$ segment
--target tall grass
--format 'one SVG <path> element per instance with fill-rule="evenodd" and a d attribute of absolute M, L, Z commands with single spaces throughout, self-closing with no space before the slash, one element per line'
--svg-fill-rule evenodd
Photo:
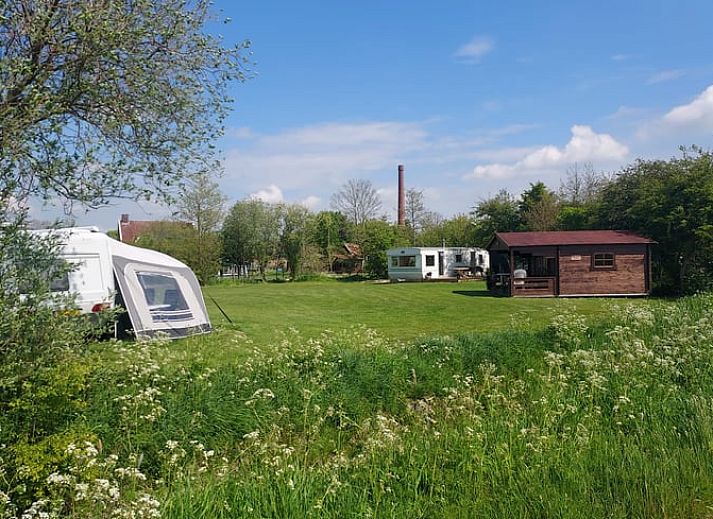
<path fill-rule="evenodd" d="M 268 346 L 257 346 L 238 333 L 226 331 L 193 341 L 195 349 L 177 349 L 166 343 L 120 344 L 82 361 L 93 366 L 85 397 L 86 410 L 61 433 L 74 442 L 57 460 L 33 467 L 33 474 L 44 474 L 41 508 L 74 517 L 129 517 L 127 510 L 138 510 L 133 517 L 199 518 L 257 517 L 710 517 L 713 499 L 713 296 L 697 296 L 675 303 L 613 304 L 607 317 L 590 322 L 565 305 L 546 328 L 513 327 L 496 333 L 438 337 L 399 344 L 361 326 L 306 339 L 293 330 Z M 4 481 L 21 479 L 26 461 L 11 444 L 0 451 L 7 464 Z M 14 516 L 31 503 L 18 502 L 10 484 L 5 515 Z M 98 480 L 106 481 L 114 492 L 96 490 Z M 220 350 L 220 364 L 207 355 Z"/>

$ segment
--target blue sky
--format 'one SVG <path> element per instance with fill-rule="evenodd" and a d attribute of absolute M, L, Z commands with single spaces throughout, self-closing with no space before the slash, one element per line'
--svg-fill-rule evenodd
<path fill-rule="evenodd" d="M 211 30 L 222 31 L 227 43 L 251 39 L 254 79 L 234 86 L 235 109 L 227 121 L 227 133 L 220 145 L 225 157 L 225 171 L 219 182 L 230 203 L 254 195 L 269 201 L 301 202 L 316 210 L 329 208 L 329 198 L 349 177 L 370 179 L 383 197 L 384 211 L 392 218 L 396 207 L 396 167 L 405 164 L 407 186 L 424 191 L 428 208 L 448 216 L 469 211 L 476 202 L 505 188 L 516 194 L 539 179 L 556 189 L 568 168 L 590 162 L 597 170 L 614 171 L 638 158 L 668 158 L 677 154 L 678 145 L 697 144 L 710 150 L 713 139 L 713 39 L 710 35 L 713 5 L 712 1 L 630 1 L 390 2 L 232 2 L 221 0 L 215 5 L 232 23 L 212 25 Z M 76 214 L 78 223 L 112 228 L 121 212 L 129 212 L 134 219 L 160 218 L 171 209 L 123 202 L 103 210 Z"/>

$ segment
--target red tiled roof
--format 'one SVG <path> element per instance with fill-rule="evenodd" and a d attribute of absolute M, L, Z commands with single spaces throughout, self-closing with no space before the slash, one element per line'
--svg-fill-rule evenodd
<path fill-rule="evenodd" d="M 547 246 L 558 245 L 593 245 L 616 244 L 649 244 L 657 242 L 628 231 L 604 230 L 587 230 L 583 231 L 556 231 L 534 232 L 498 232 L 495 237 L 499 239 L 509 247 Z"/>
<path fill-rule="evenodd" d="M 152 225 L 156 224 L 156 221 L 129 221 L 127 222 L 119 222 L 119 234 L 121 242 L 129 243 L 133 243 L 139 235 L 149 230 Z"/>

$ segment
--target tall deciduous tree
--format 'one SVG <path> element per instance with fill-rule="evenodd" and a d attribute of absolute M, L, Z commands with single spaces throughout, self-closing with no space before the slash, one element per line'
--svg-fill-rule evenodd
<path fill-rule="evenodd" d="M 521 221 L 518 202 L 507 190 L 502 190 L 493 197 L 480 201 L 472 212 L 476 226 L 475 233 L 476 246 L 484 247 L 496 232 L 514 231 L 520 229 Z"/>
<path fill-rule="evenodd" d="M 559 190 L 560 206 L 558 220 L 558 227 L 563 230 L 580 230 L 592 227 L 593 210 L 599 193 L 609 180 L 606 176 L 595 171 L 590 162 L 582 165 L 576 163 L 567 170 L 566 176 L 561 182 Z"/>
<path fill-rule="evenodd" d="M 713 211 L 713 155 L 698 148 L 684 150 L 683 157 L 666 161 L 657 160 L 649 161 L 641 160 L 623 170 L 609 183 L 601 191 L 596 212 L 598 226 L 605 228 L 631 230 L 645 235 L 659 242 L 654 248 L 655 280 L 660 288 L 684 293 L 713 288 Z"/>
<path fill-rule="evenodd" d="M 245 78 L 244 42 L 229 50 L 223 47 L 220 40 L 203 32 L 210 17 L 208 0 L 107 0 L 85 1 L 55 0 L 12 0 L 0 4 L 0 198 L 36 196 L 98 205 L 115 196 L 158 198 L 170 195 L 172 188 L 188 173 L 214 168 L 212 141 L 222 132 L 222 122 L 230 101 L 226 94 L 226 85 L 232 80 Z"/>
<path fill-rule="evenodd" d="M 322 211 L 315 215 L 312 226 L 312 234 L 311 241 L 316 244 L 329 269 L 331 269 L 333 257 L 336 251 L 341 250 L 344 242 L 349 242 L 352 238 L 351 225 L 343 214 L 337 211 Z"/>
<path fill-rule="evenodd" d="M 472 219 L 466 215 L 460 214 L 448 219 L 443 219 L 438 224 L 430 226 L 421 232 L 418 239 L 420 246 L 441 246 L 443 245 L 451 247 L 472 247 L 476 242 L 476 228 Z"/>
<path fill-rule="evenodd" d="M 526 230 L 533 231 L 547 231 L 556 229 L 558 223 L 560 206 L 556 194 L 547 188 L 543 182 L 538 182 L 534 184 L 530 184 L 530 188 L 524 192 L 521 197 L 520 208 L 520 217 Z"/>
<path fill-rule="evenodd" d="M 255 199 L 247 199 L 236 203 L 227 214 L 222 227 L 223 255 L 225 261 L 241 268 L 247 265 L 257 264 L 263 276 L 268 262 L 277 255 L 280 243 L 280 207 Z"/>
<path fill-rule="evenodd" d="M 217 183 L 207 171 L 193 176 L 184 187 L 177 201 L 175 216 L 182 221 L 190 223 L 195 231 L 195 262 L 189 264 L 203 284 L 211 279 L 218 272 L 220 265 L 221 246 L 218 231 L 224 215 L 224 206 L 226 198 L 221 191 Z"/>
<path fill-rule="evenodd" d="M 341 212 L 355 225 L 362 225 L 365 221 L 376 218 L 382 206 L 381 200 L 374 186 L 370 181 L 363 179 L 350 179 L 332 196 L 331 201 L 332 208 Z"/>
<path fill-rule="evenodd" d="M 599 191 L 607 182 L 607 178 L 602 174 L 597 172 L 591 163 L 580 164 L 576 163 L 567 169 L 566 176 L 561 182 L 559 190 L 559 194 L 562 202 L 568 206 L 579 207 L 592 202 L 596 197 Z"/>
<path fill-rule="evenodd" d="M 299 204 L 289 204 L 282 207 L 282 226 L 280 240 L 282 253 L 287 261 L 287 267 L 292 278 L 295 279 L 302 273 L 303 268 L 303 264 L 308 254 L 308 250 L 311 244 L 310 237 L 310 229 L 314 215 L 305 207 Z"/>
<path fill-rule="evenodd" d="M 412 245 L 416 243 L 416 235 L 423 229 L 424 223 L 429 213 L 425 206 L 423 191 L 411 188 L 405 192 L 405 202 L 406 222 L 409 227 Z"/>
<path fill-rule="evenodd" d="M 364 260 L 364 269 L 370 276 L 382 278 L 387 276 L 388 266 L 386 252 L 388 249 L 402 243 L 404 238 L 401 233 L 400 229 L 384 220 L 374 219 L 366 222 L 363 226 L 361 239 L 360 243 Z"/>

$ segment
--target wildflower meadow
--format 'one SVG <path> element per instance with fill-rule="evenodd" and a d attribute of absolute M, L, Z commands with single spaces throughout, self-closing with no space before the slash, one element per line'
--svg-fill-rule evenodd
<path fill-rule="evenodd" d="M 0 518 L 62 518 L 397 517 L 711 517 L 713 508 L 713 296 L 700 295 L 673 302 L 609 301 L 605 312 L 585 317 L 577 312 L 577 301 L 560 301 L 555 315 L 542 326 L 514 319 L 497 331 L 396 341 L 360 325 L 307 337 L 291 329 L 273 340 L 257 343 L 238 330 L 226 328 L 180 345 L 166 341 L 99 343 L 85 352 L 71 354 L 5 406 L 0 421 Z"/>

